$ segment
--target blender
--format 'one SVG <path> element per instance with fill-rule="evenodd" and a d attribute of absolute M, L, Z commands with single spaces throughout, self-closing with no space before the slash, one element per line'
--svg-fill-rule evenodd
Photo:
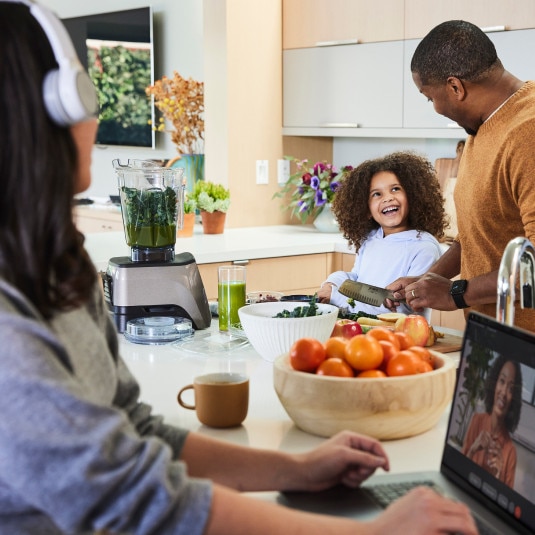
<path fill-rule="evenodd" d="M 102 274 L 105 297 L 119 333 L 123 333 L 129 323 L 135 320 L 152 318 L 156 321 L 189 318 L 195 329 L 203 329 L 210 326 L 211 314 L 203 283 L 194 256 L 188 252 L 175 253 L 176 233 L 182 224 L 185 181 L 182 168 L 163 168 L 150 161 L 131 160 L 125 165 L 114 159 L 113 164 L 117 176 L 126 241 L 131 248 L 131 257 L 114 257 L 109 260 L 106 272 Z"/>

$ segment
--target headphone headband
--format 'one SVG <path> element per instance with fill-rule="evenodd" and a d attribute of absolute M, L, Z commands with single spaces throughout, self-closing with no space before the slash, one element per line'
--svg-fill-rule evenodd
<path fill-rule="evenodd" d="M 68 126 L 88 119 L 97 115 L 98 111 L 98 100 L 95 88 L 89 76 L 80 63 L 69 35 L 59 18 L 49 9 L 31 0 L 1 0 L 9 2 L 22 4 L 28 6 L 32 15 L 41 26 L 48 39 L 59 67 L 46 73 L 43 85 L 43 96 L 48 115 L 58 126 Z"/>

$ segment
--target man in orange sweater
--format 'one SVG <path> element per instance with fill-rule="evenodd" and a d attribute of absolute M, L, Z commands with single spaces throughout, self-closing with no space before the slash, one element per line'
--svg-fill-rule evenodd
<path fill-rule="evenodd" d="M 412 308 L 418 311 L 426 307 L 447 311 L 468 307 L 490 316 L 496 315 L 498 269 L 506 244 L 515 237 L 525 237 L 535 244 L 535 163 L 532 141 L 535 135 L 535 81 L 522 81 L 504 69 L 491 40 L 478 27 L 463 21 L 449 21 L 436 26 L 418 45 L 411 62 L 413 79 L 420 92 L 432 102 L 436 112 L 458 123 L 469 134 L 460 164 L 454 196 L 457 214 L 458 236 L 446 253 L 421 277 L 398 279 L 388 286 L 400 299 L 404 297 Z M 521 309 L 517 302 L 515 313 L 515 324 L 535 332 L 535 309 Z M 462 280 L 452 281 L 459 273 Z"/>

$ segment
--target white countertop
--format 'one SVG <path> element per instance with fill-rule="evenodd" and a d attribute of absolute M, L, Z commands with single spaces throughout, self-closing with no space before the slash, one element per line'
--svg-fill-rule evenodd
<path fill-rule="evenodd" d="M 273 386 L 273 364 L 263 360 L 249 344 L 233 351 L 224 351 L 207 355 L 189 352 L 174 344 L 156 346 L 133 344 L 120 335 L 121 353 L 141 385 L 141 398 L 152 405 L 156 413 L 162 414 L 168 423 L 226 440 L 250 446 L 291 451 L 302 451 L 320 444 L 324 439 L 301 431 L 293 424 L 279 401 Z M 176 396 L 181 387 L 191 383 L 195 376 L 216 371 L 229 371 L 247 374 L 250 378 L 250 393 L 249 414 L 241 427 L 230 429 L 211 429 L 199 423 L 194 412 L 177 405 Z M 439 469 L 447 422 L 447 411 L 433 429 L 412 438 L 384 442 L 385 448 L 391 460 L 391 472 L 404 472 Z M 210 334 L 217 336 L 217 322 L 213 322 L 210 331 L 196 331 L 196 338 Z M 458 353 L 447 356 L 458 357 Z"/>
<path fill-rule="evenodd" d="M 194 256 L 197 264 L 201 264 L 252 259 L 334 252 L 350 253 L 354 251 L 348 248 L 347 241 L 338 233 L 320 233 L 311 225 L 290 225 L 255 227 L 225 229 L 224 234 L 212 235 L 203 234 L 201 225 L 196 225 L 193 238 L 177 238 L 175 249 L 176 253 L 189 252 Z M 105 270 L 111 257 L 130 256 L 130 248 L 126 245 L 124 232 L 87 233 L 85 245 L 98 270 Z"/>

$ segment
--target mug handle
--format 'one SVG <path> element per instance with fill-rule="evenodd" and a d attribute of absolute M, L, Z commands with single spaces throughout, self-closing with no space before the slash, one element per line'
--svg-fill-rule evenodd
<path fill-rule="evenodd" d="M 187 409 L 194 410 L 196 409 L 195 405 L 193 405 L 189 404 L 182 400 L 181 395 L 182 397 L 182 393 L 190 389 L 191 389 L 195 388 L 194 387 L 193 383 L 184 387 L 178 392 L 177 396 L 177 400 L 179 404 L 183 407 Z"/>

